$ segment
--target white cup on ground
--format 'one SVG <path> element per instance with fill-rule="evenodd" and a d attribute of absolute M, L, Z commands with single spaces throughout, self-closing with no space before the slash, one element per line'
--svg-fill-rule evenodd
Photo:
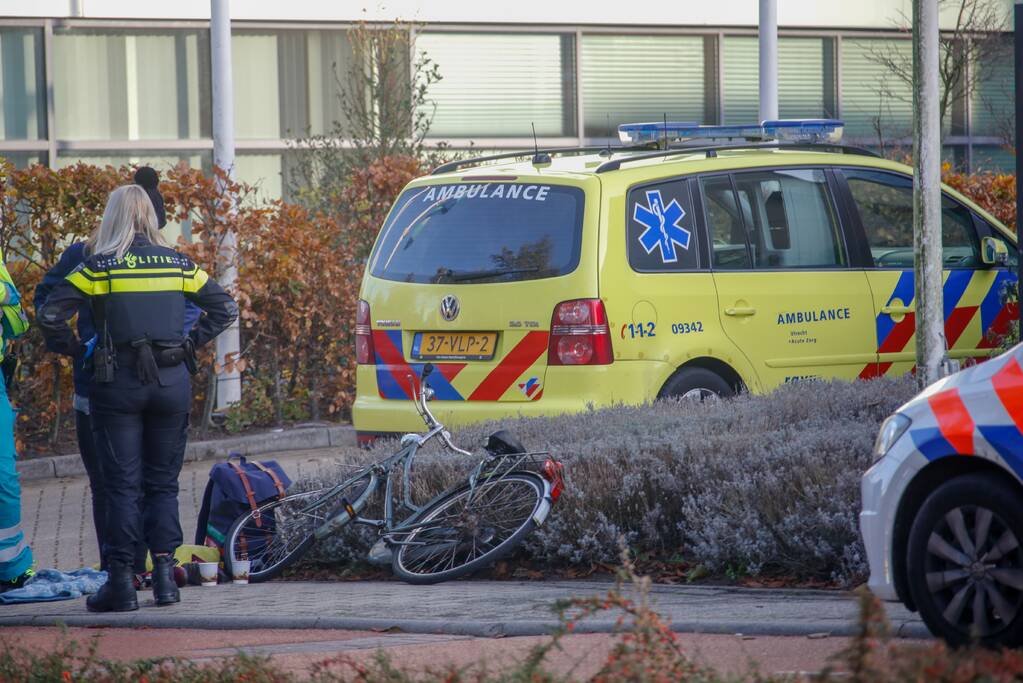
<path fill-rule="evenodd" d="M 249 584 L 249 574 L 251 566 L 251 561 L 247 560 L 234 560 L 232 563 L 232 573 L 233 583 L 238 584 Z"/>
<path fill-rule="evenodd" d="M 218 578 L 218 573 L 219 563 L 213 562 L 201 562 L 199 565 L 199 569 L 202 586 L 217 586 Z"/>

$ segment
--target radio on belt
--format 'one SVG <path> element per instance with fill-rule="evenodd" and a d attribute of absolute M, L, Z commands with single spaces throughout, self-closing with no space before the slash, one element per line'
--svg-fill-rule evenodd
<path fill-rule="evenodd" d="M 787 119 L 764 121 L 760 124 L 740 125 L 702 125 L 686 122 L 656 122 L 623 124 L 618 127 L 620 140 L 628 144 L 638 144 L 650 142 L 687 142 L 697 140 L 730 140 L 763 141 L 776 140 L 780 142 L 807 143 L 837 143 L 841 141 L 844 127 L 844 121 L 833 119 Z"/>

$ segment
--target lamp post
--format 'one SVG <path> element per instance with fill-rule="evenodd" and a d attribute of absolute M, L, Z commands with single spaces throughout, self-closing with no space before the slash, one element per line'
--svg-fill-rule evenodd
<path fill-rule="evenodd" d="M 211 47 L 212 123 L 214 148 L 213 153 L 213 162 L 233 179 L 235 159 L 233 119 L 233 97 L 229 0 L 211 0 L 210 43 Z M 241 398 L 241 382 L 240 373 L 234 370 L 229 372 L 222 370 L 231 359 L 237 360 L 240 349 L 240 328 L 237 320 L 216 339 L 216 350 L 217 362 L 221 369 L 217 378 L 216 405 L 218 410 L 239 402 Z M 237 251 L 235 234 L 226 231 L 219 249 L 217 277 L 221 285 L 230 292 L 237 282 Z"/>
<path fill-rule="evenodd" d="M 920 387 L 925 387 L 940 378 L 946 354 L 946 342 L 944 334 L 940 172 L 941 159 L 939 105 L 939 41 L 938 0 L 913 0 L 913 115 L 914 125 L 913 148 L 914 179 L 913 186 L 913 206 L 917 382 Z"/>
<path fill-rule="evenodd" d="M 778 48 L 777 25 L 777 0 L 759 0 L 759 98 L 760 102 L 759 115 L 761 121 L 778 119 L 778 67 L 777 52 Z"/>

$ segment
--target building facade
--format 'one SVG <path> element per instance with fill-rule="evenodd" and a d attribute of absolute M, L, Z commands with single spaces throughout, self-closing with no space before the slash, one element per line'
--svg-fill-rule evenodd
<path fill-rule="evenodd" d="M 399 0 L 390 6 L 362 9 L 355 4 L 308 0 L 234 0 L 232 11 L 237 177 L 259 185 L 265 197 L 282 196 L 284 158 L 294 137 L 328 132 L 340 115 L 336 75 L 352 57 L 348 31 L 357 22 L 407 22 L 412 59 L 424 53 L 436 64 L 442 79 L 427 92 L 433 117 L 429 142 L 490 150 L 533 146 L 532 127 L 543 145 L 603 144 L 620 122 L 663 119 L 710 123 L 754 122 L 758 116 L 757 0 L 667 3 L 639 0 L 608 7 L 577 1 L 522 0 L 513 7 L 458 0 Z M 6 0 L 0 19 L 0 154 L 20 166 L 36 162 L 58 167 L 75 162 L 210 165 L 212 152 L 208 0 L 150 3 L 115 0 Z M 836 117 L 846 121 L 846 140 L 870 146 L 906 144 L 911 133 L 911 88 L 879 63 L 878 56 L 910 56 L 910 36 L 897 28 L 907 23 L 909 0 L 863 0 L 855 4 L 784 0 L 779 3 L 779 104 L 781 117 Z M 967 76 L 977 79 L 969 97 L 957 96 L 945 121 L 946 158 L 967 168 L 1012 168 L 1012 155 L 1005 149 L 1013 123 L 1013 63 L 1003 58 L 968 65 Z M 956 17 L 944 13 L 941 27 L 951 31 Z M 1007 20 L 1012 2 L 999 0 Z"/>

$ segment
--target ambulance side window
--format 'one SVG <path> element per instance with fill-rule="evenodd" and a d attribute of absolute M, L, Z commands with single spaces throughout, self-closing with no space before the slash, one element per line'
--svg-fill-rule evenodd
<path fill-rule="evenodd" d="M 898 174 L 847 168 L 843 170 L 866 236 L 875 266 L 881 268 L 913 269 L 914 261 L 912 179 Z M 943 194 L 941 207 L 942 221 L 943 262 L 944 268 L 976 268 L 980 265 L 978 240 L 971 212 L 950 196 Z"/>
<path fill-rule="evenodd" d="M 680 178 L 671 181 L 631 188 L 628 196 L 626 228 L 627 252 L 630 265 L 636 272 L 671 272 L 695 270 L 699 268 L 699 250 L 695 219 L 687 183 Z"/>
<path fill-rule="evenodd" d="M 749 212 L 748 202 L 738 200 L 729 175 L 700 178 L 706 223 L 712 252 L 712 267 L 719 270 L 732 269 L 751 269 L 750 256 L 744 224 L 744 214 Z"/>
<path fill-rule="evenodd" d="M 736 173 L 734 179 L 753 255 L 754 268 L 761 269 L 835 268 L 846 265 L 838 222 L 824 173 L 819 169 L 792 168 Z"/>

